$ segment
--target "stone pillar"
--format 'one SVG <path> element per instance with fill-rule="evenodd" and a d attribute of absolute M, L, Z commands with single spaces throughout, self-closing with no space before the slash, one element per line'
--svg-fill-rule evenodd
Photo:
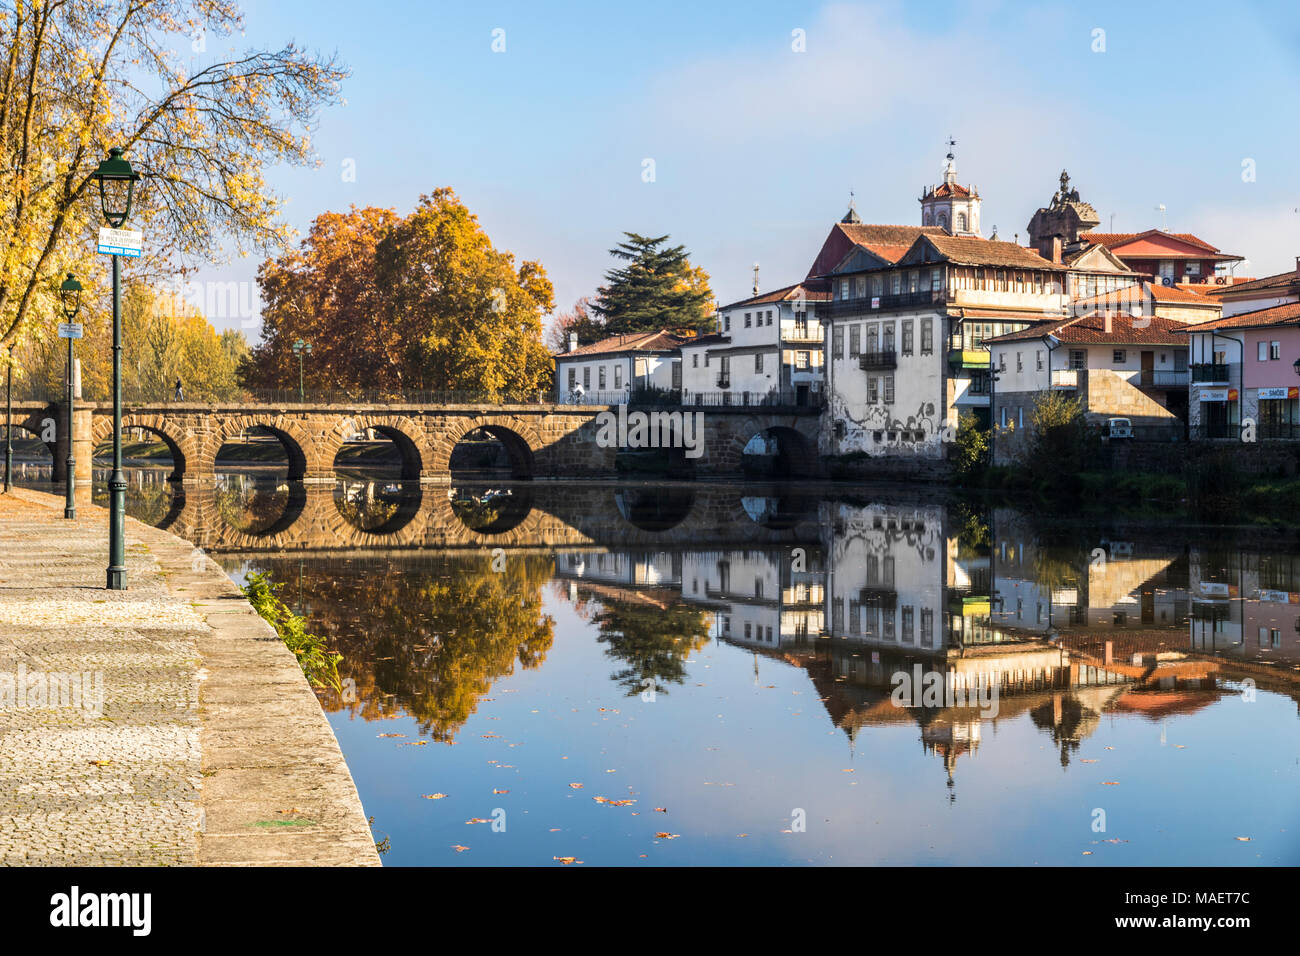
<path fill-rule="evenodd" d="M 91 436 L 92 422 L 92 408 L 78 401 L 74 401 L 73 429 L 71 437 L 68 433 L 66 400 L 51 405 L 45 415 L 55 420 L 55 445 L 52 450 L 53 458 L 52 480 L 56 483 L 64 483 L 70 437 L 75 450 L 75 475 L 78 485 L 89 485 L 92 479 L 93 445 Z"/>

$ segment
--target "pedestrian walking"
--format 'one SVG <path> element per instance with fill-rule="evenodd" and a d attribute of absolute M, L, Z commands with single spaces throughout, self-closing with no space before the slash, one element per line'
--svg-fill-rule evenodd
<path fill-rule="evenodd" d="M 178 402 L 183 401 L 184 397 L 181 379 L 178 377 L 175 384 L 174 400 Z"/>

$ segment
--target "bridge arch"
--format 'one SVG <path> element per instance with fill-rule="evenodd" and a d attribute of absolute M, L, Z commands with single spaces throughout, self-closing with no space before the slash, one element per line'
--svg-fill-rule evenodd
<path fill-rule="evenodd" d="M 400 480 L 418 480 L 426 466 L 435 458 L 425 431 L 419 423 L 409 417 L 401 416 L 367 415 L 363 414 L 341 418 L 321 441 L 321 459 L 332 467 L 339 452 L 350 435 L 364 430 L 371 429 L 392 441 L 401 456 Z"/>
<path fill-rule="evenodd" d="M 505 449 L 510 461 L 512 479 L 529 479 L 535 475 L 537 466 L 536 457 L 543 444 L 532 423 L 520 418 L 478 417 L 455 422 L 438 447 L 433 460 L 433 472 L 449 476 L 451 454 L 457 444 L 470 433 L 480 429 L 499 441 Z"/>
<path fill-rule="evenodd" d="M 332 459 L 322 467 L 309 456 L 317 448 L 305 422 L 283 415 L 270 416 L 244 415 L 216 418 L 208 441 L 201 454 L 198 472 L 206 476 L 216 472 L 216 459 L 223 445 L 229 440 L 255 427 L 261 428 L 272 434 L 284 448 L 288 461 L 288 480 L 297 480 L 307 477 L 309 470 L 332 472 Z"/>
<path fill-rule="evenodd" d="M 169 480 L 180 480 L 198 458 L 198 448 L 196 439 L 190 431 L 159 415 L 145 415 L 125 414 L 122 420 L 123 431 L 133 428 L 147 431 L 161 439 L 167 447 L 172 459 L 173 467 Z M 94 416 L 91 427 L 91 440 L 92 452 L 111 440 L 114 425 L 110 416 Z"/>
<path fill-rule="evenodd" d="M 773 423 L 769 420 L 747 419 L 735 431 L 732 453 L 738 452 L 743 471 L 776 478 L 797 477 L 814 477 L 817 473 L 817 438 L 806 435 L 795 425 Z"/>

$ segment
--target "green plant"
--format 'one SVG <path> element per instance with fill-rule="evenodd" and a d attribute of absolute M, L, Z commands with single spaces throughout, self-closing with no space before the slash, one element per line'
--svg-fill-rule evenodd
<path fill-rule="evenodd" d="M 974 414 L 966 411 L 959 418 L 956 439 L 956 451 L 954 462 L 956 476 L 964 482 L 983 479 L 990 463 L 991 433 L 989 429 L 982 427 Z"/>
<path fill-rule="evenodd" d="M 248 575 L 247 582 L 240 590 L 260 616 L 271 624 L 287 647 L 292 651 L 309 682 L 316 687 L 330 687 L 341 693 L 342 689 L 337 665 L 343 659 L 341 654 L 330 651 L 323 639 L 306 631 L 306 619 L 292 611 L 278 598 L 277 593 L 283 585 L 272 581 L 269 572 L 256 572 Z"/>

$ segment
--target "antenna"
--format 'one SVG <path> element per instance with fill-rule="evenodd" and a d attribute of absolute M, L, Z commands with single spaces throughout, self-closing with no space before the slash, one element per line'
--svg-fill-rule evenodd
<path fill-rule="evenodd" d="M 755 262 L 753 268 L 753 294 L 758 296 L 759 290 L 759 273 L 760 267 L 758 262 Z"/>
<path fill-rule="evenodd" d="M 1167 222 L 1166 215 L 1166 204 L 1160 203 L 1154 208 L 1161 214 L 1161 230 L 1166 231 Z"/>

